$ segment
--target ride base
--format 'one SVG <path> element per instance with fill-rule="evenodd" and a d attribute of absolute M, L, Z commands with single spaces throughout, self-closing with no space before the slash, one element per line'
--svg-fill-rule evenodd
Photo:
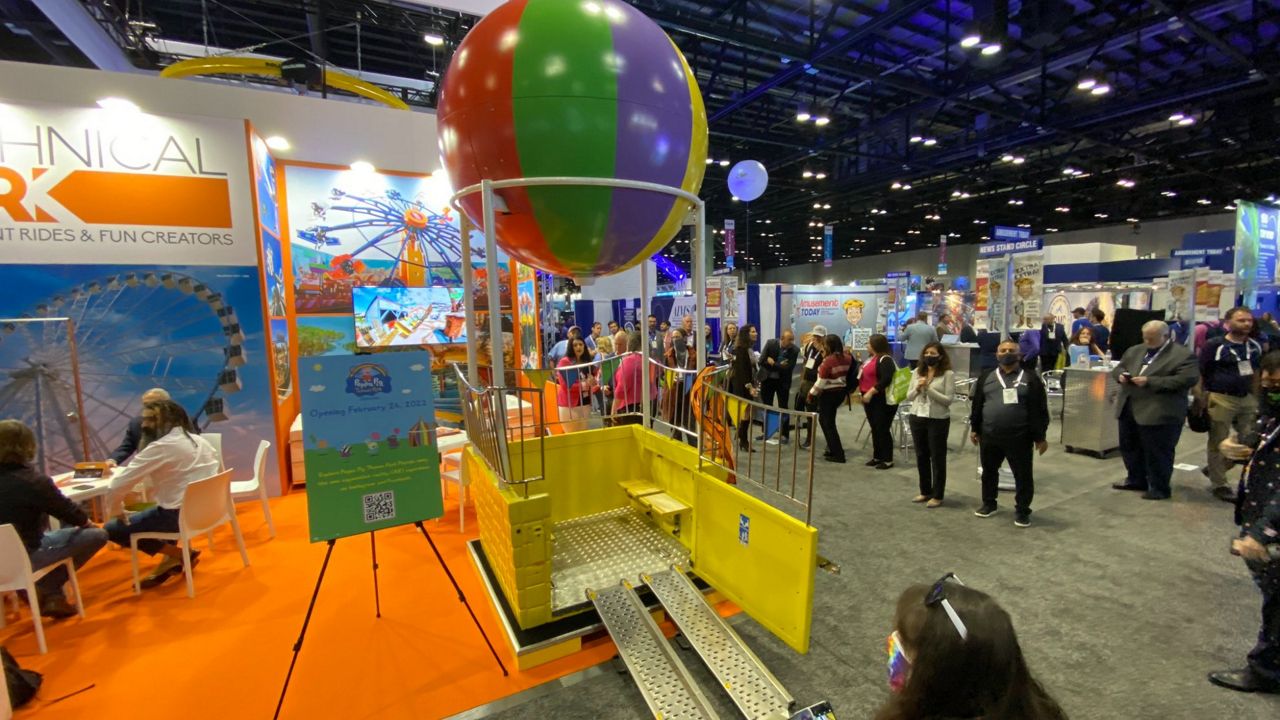
<path fill-rule="evenodd" d="M 703 593 L 714 587 L 710 600 L 728 599 L 798 652 L 808 652 L 818 531 L 726 483 L 723 471 L 709 465 L 700 470 L 696 449 L 639 426 L 623 426 L 510 443 L 511 479 L 544 476 L 526 483 L 502 483 L 472 446 L 463 453 L 463 468 L 474 494 L 480 536 L 469 548 L 505 628 L 505 635 L 518 667 L 526 669 L 579 651 L 584 639 L 607 629 L 591 598 L 620 586 L 634 588 L 635 606 L 661 619 L 664 605 L 649 589 L 645 577 L 670 576 L 673 566 L 697 575 L 690 586 Z"/>

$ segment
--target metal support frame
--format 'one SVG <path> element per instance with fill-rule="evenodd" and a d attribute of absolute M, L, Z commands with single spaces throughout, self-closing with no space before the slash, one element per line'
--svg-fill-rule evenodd
<path fill-rule="evenodd" d="M 77 346 L 75 336 L 76 331 L 74 319 L 67 317 L 54 317 L 50 318 L 0 318 L 0 326 L 14 324 L 66 323 L 67 342 L 76 406 L 75 414 L 80 437 L 81 460 L 88 461 L 91 457 L 91 449 L 84 409 L 83 390 L 81 380 Z M 36 396 L 35 416 L 37 441 L 38 464 L 45 474 L 51 474 L 44 461 L 44 434 L 43 403 L 41 399 L 40 382 L 38 378 L 35 387 Z"/>

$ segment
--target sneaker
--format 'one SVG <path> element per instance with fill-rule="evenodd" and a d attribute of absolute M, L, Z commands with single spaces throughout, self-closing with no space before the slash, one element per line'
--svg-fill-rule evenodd
<path fill-rule="evenodd" d="M 810 447 L 810 443 L 807 441 L 801 441 L 799 444 L 799 448 L 802 450 L 808 450 Z"/>
<path fill-rule="evenodd" d="M 156 587 L 164 583 L 172 576 L 182 574 L 183 568 L 181 557 L 173 558 L 166 556 L 152 573 L 142 579 L 139 584 L 141 589 L 148 589 Z M 199 551 L 192 551 L 191 556 L 191 568 L 194 569 L 198 563 Z"/>
<path fill-rule="evenodd" d="M 780 441 L 782 445 L 786 445 L 790 444 L 790 438 L 785 436 L 783 437 L 782 437 Z"/>
<path fill-rule="evenodd" d="M 766 441 L 766 444 L 772 446 L 776 446 L 780 444 L 780 440 L 776 438 L 771 438 Z"/>
<path fill-rule="evenodd" d="M 890 462 L 880 462 L 874 465 L 875 470 L 885 470 L 893 468 L 893 464 L 890 460 Z"/>
<path fill-rule="evenodd" d="M 927 502 L 926 507 L 931 509 L 943 506 L 943 500 L 937 498 L 933 498 Z"/>
<path fill-rule="evenodd" d="M 993 503 L 989 504 L 984 504 L 974 513 L 976 517 L 987 518 L 993 516 L 997 511 L 997 505 Z"/>
<path fill-rule="evenodd" d="M 914 497 L 912 500 L 913 503 L 924 503 L 929 501 L 930 497 L 926 495 L 921 494 Z"/>
<path fill-rule="evenodd" d="M 1022 528 L 1031 527 L 1030 512 L 1015 512 L 1015 518 L 1014 522 L 1015 526 Z"/>

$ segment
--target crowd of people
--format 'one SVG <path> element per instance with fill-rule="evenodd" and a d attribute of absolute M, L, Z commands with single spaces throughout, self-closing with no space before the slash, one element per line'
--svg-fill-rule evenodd
<path fill-rule="evenodd" d="M 1194 332 L 1177 322 L 1151 321 L 1141 327 L 1141 342 L 1124 350 L 1110 369 L 1119 389 L 1114 404 L 1125 476 L 1112 486 L 1156 502 L 1171 499 L 1175 450 L 1189 419 L 1201 418 L 1207 431 L 1205 472 L 1213 496 L 1234 504 L 1241 530 L 1231 550 L 1245 560 L 1263 594 L 1263 623 L 1245 668 L 1210 673 L 1211 683 L 1247 692 L 1280 692 L 1280 325 L 1267 315 L 1256 319 L 1248 308 L 1234 308 L 1218 323 L 1200 324 Z M 711 352 L 711 329 L 703 328 L 709 361 L 728 366 L 728 392 L 767 406 L 816 412 L 828 463 L 849 462 L 836 420 L 841 406 L 862 403 L 872 443 L 866 466 L 881 470 L 894 467 L 893 422 L 902 412 L 915 450 L 919 488 L 912 501 L 933 509 L 945 506 L 947 446 L 958 383 L 942 338 L 974 341 L 974 329 L 945 315 L 933 326 L 923 312 L 905 327 L 900 339 L 911 377 L 904 393 L 894 392 L 899 369 L 887 337 L 874 333 L 860 349 L 818 324 L 797 343 L 791 330 L 767 341 L 759 352 L 759 332 L 749 325 L 725 324 L 717 352 Z M 890 676 L 898 691 L 877 718 L 958 717 L 1059 718 L 1063 712 L 1027 672 L 1006 614 L 986 595 L 945 579 L 930 588 L 910 588 L 900 599 L 895 633 L 890 640 Z M 968 427 L 981 461 L 981 504 L 973 513 L 985 519 L 998 513 L 999 469 L 1007 463 L 1014 480 L 1014 525 L 1031 526 L 1035 456 L 1046 452 L 1050 418 L 1044 373 L 1088 358 L 1111 360 L 1111 334 L 1103 310 L 1076 308 L 1069 328 L 1047 314 L 1034 341 L 1004 339 L 995 347 L 994 366 L 983 370 L 969 389 Z M 612 346 L 632 351 L 602 394 L 626 413 L 638 415 L 645 362 L 638 353 L 649 344 L 651 396 L 664 398 L 662 418 L 678 416 L 673 407 L 688 401 L 680 385 L 661 387 L 661 368 L 693 373 L 697 368 L 691 316 L 671 331 L 650 315 L 648 334 L 624 334 Z M 997 635 L 998 655 L 972 659 L 954 638 L 981 627 Z M 1004 679 L 988 685 L 969 672 L 964 687 L 957 687 L 945 668 L 974 667 L 980 662 Z M 793 428 L 785 415 L 777 442 L 788 443 L 796 430 L 803 450 L 815 440 L 816 428 Z M 753 452 L 751 414 L 736 419 L 736 442 L 740 451 Z M 591 354 L 579 343 L 579 354 L 559 360 L 563 367 L 583 363 Z M 1245 466 L 1234 489 L 1227 475 L 1237 465 Z M 578 379 L 576 388 L 590 387 L 590 380 Z"/>

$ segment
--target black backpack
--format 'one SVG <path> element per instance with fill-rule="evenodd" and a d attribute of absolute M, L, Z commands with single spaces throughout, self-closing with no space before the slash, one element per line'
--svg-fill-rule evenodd
<path fill-rule="evenodd" d="M 846 385 L 846 395 L 848 396 L 859 392 L 859 372 L 861 368 L 861 362 L 851 353 L 847 353 L 849 360 L 849 368 L 845 377 Z"/>
<path fill-rule="evenodd" d="M 3 662 L 3 666 L 10 702 L 13 708 L 21 707 L 30 701 L 36 694 L 42 683 L 42 675 L 37 672 L 21 668 L 14 657 L 4 647 L 0 645 L 0 658 Z"/>

